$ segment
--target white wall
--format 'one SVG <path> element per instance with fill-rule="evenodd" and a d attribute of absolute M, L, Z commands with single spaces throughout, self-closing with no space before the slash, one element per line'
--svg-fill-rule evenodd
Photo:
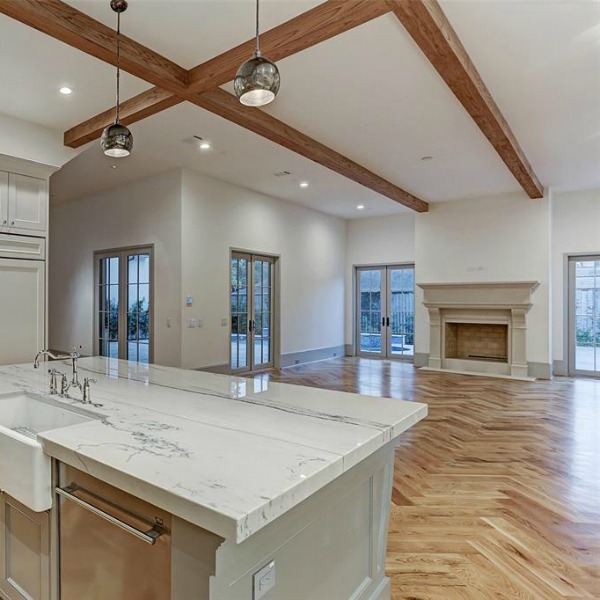
<path fill-rule="evenodd" d="M 473 199 L 430 205 L 430 212 L 416 215 L 415 247 L 416 283 L 461 282 L 481 282 L 535 280 L 540 282 L 540 287 L 534 292 L 532 309 L 528 314 L 528 340 L 527 357 L 529 362 L 550 364 L 550 301 L 549 296 L 550 274 L 550 232 L 551 199 L 530 200 L 522 192 L 496 197 Z M 416 334 L 416 353 L 429 353 L 429 337 L 428 314 L 422 303 L 422 291 L 417 287 L 415 324 Z"/>
<path fill-rule="evenodd" d="M 50 223 L 50 347 L 64 350 L 81 343 L 86 354 L 93 351 L 93 252 L 97 250 L 155 243 L 155 363 L 193 368 L 227 364 L 229 360 L 229 257 L 231 248 L 251 250 L 280 256 L 281 294 L 281 354 L 343 347 L 345 224 L 343 220 L 188 171 L 177 170 L 52 207 Z M 186 323 L 191 318 L 202 320 L 203 327 L 189 329 Z M 193 307 L 185 307 L 184 298 L 193 296 Z M 167 318 L 171 318 L 173 326 L 167 329 Z M 221 319 L 227 319 L 227 326 L 221 326 Z"/>
<path fill-rule="evenodd" d="M 381 264 L 404 263 L 414 263 L 414 240 L 415 218 L 413 213 L 389 216 L 349 220 L 346 226 L 345 304 L 345 343 L 350 346 L 353 342 L 354 328 L 354 283 L 353 278 L 355 266 Z"/>
<path fill-rule="evenodd" d="M 181 254 L 180 225 L 181 221 L 181 171 L 172 171 L 87 197 L 77 201 L 50 207 L 49 303 L 49 344 L 52 349 L 67 350 L 74 345 L 82 345 L 84 354 L 93 353 L 93 336 L 94 276 L 93 251 L 154 243 L 155 276 L 155 304 L 154 321 L 155 363 L 177 366 L 180 362 L 180 328 L 181 314 L 180 291 Z M 172 318 L 173 327 L 166 328 L 166 317 Z"/>
<path fill-rule="evenodd" d="M 184 367 L 199 367 L 225 364 L 229 359 L 229 328 L 221 325 L 221 319 L 229 319 L 229 255 L 232 248 L 278 255 L 281 279 L 281 354 L 343 346 L 345 225 L 343 220 L 186 170 L 183 174 L 182 207 L 182 295 L 194 297 L 193 308 L 182 308 L 182 361 Z M 203 319 L 203 328 L 190 329 L 184 326 L 189 318 Z"/>
<path fill-rule="evenodd" d="M 51 166 L 61 167 L 69 160 L 77 155 L 79 151 L 64 147 L 62 132 L 48 128 L 0 113 L 0 154 L 21 158 Z"/>
<path fill-rule="evenodd" d="M 587 252 L 594 253 L 600 253 L 600 189 L 586 191 L 563 193 L 555 193 L 553 205 L 552 250 L 552 263 L 553 283 L 552 288 L 553 310 L 553 337 L 554 341 L 553 356 L 555 361 L 566 361 L 565 330 L 567 319 L 565 297 L 565 291 L 567 285 L 564 258 L 566 254 L 574 254 Z M 561 371 L 567 367 L 563 363 Z"/>

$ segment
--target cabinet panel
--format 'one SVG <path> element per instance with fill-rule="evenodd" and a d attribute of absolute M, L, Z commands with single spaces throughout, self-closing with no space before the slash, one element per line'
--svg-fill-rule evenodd
<path fill-rule="evenodd" d="M 10 228 L 45 232 L 47 221 L 47 181 L 32 177 L 10 173 L 8 189 L 8 224 Z"/>
<path fill-rule="evenodd" d="M 34 260 L 45 260 L 45 249 L 46 243 L 44 238 L 20 236 L 7 234 L 0 234 L 0 258 L 14 258 Z"/>
<path fill-rule="evenodd" d="M 6 494 L 2 494 L 0 509 L 0 554 L 1 558 L 0 569 L 0 588 L 5 595 L 12 600 L 46 600 L 50 593 L 50 553 L 49 512 L 34 513 Z"/>
<path fill-rule="evenodd" d="M 43 261 L 0 259 L 0 330 L 2 334 L 2 342 L 0 346 L 0 364 L 14 364 L 30 362 L 37 351 L 44 347 L 45 279 L 45 265 Z"/>
<path fill-rule="evenodd" d="M 8 173 L 0 171 L 0 227 L 8 225 Z"/>

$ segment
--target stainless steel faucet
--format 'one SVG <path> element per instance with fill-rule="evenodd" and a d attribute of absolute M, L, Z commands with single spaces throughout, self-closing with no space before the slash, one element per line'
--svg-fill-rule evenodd
<path fill-rule="evenodd" d="M 72 362 L 72 378 L 69 383 L 67 376 L 63 374 L 61 378 L 61 386 L 60 397 L 67 397 L 69 389 L 73 387 L 78 388 L 81 392 L 83 398 L 83 402 L 90 403 L 89 394 L 89 380 L 87 383 L 87 391 L 78 379 L 78 370 L 77 361 L 81 356 L 74 345 L 70 354 L 66 355 L 57 355 L 48 350 L 43 350 L 37 353 L 34 360 L 34 368 L 38 369 L 40 358 L 46 356 L 54 360 L 63 360 L 70 359 Z M 51 375 L 51 393 L 56 393 L 56 378 L 57 372 L 53 373 L 49 371 Z"/>

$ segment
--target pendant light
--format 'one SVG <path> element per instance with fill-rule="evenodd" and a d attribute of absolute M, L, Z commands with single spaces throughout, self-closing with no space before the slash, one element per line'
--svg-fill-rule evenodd
<path fill-rule="evenodd" d="M 242 64 L 237 73 L 234 82 L 234 90 L 241 103 L 247 106 L 257 107 L 266 105 L 274 100 L 280 86 L 280 77 L 277 65 L 261 55 L 259 43 L 259 0 L 256 0 L 256 49 L 253 57 Z"/>
<path fill-rule="evenodd" d="M 105 155 L 115 158 L 120 158 L 128 156 L 131 152 L 133 147 L 133 137 L 129 129 L 120 123 L 120 21 L 121 13 L 127 10 L 128 4 L 127 0 L 111 0 L 110 5 L 111 9 L 117 14 L 116 63 L 117 68 L 116 83 L 116 115 L 115 122 L 109 126 L 103 131 L 101 139 L 101 146 Z"/>

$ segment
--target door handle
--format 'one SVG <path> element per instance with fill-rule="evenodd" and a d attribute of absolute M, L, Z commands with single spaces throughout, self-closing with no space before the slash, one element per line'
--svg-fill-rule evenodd
<path fill-rule="evenodd" d="M 386 326 L 389 327 L 390 325 L 390 320 L 388 316 L 386 319 Z"/>
<path fill-rule="evenodd" d="M 385 327 L 385 317 L 382 317 L 382 327 Z"/>
<path fill-rule="evenodd" d="M 250 320 L 248 322 L 248 331 L 251 332 L 253 331 L 253 322 L 254 321 Z"/>
<path fill-rule="evenodd" d="M 158 539 L 164 532 L 158 525 L 149 525 L 150 528 L 146 531 L 142 531 L 118 519 L 112 515 L 102 510 L 74 495 L 78 491 L 85 492 L 95 497 L 95 495 L 75 484 L 73 484 L 65 488 L 56 487 L 55 492 L 60 496 L 68 500 L 125 531 L 133 535 L 139 539 L 150 545 L 154 545 Z M 102 500 L 99 496 L 98 499 Z"/>

